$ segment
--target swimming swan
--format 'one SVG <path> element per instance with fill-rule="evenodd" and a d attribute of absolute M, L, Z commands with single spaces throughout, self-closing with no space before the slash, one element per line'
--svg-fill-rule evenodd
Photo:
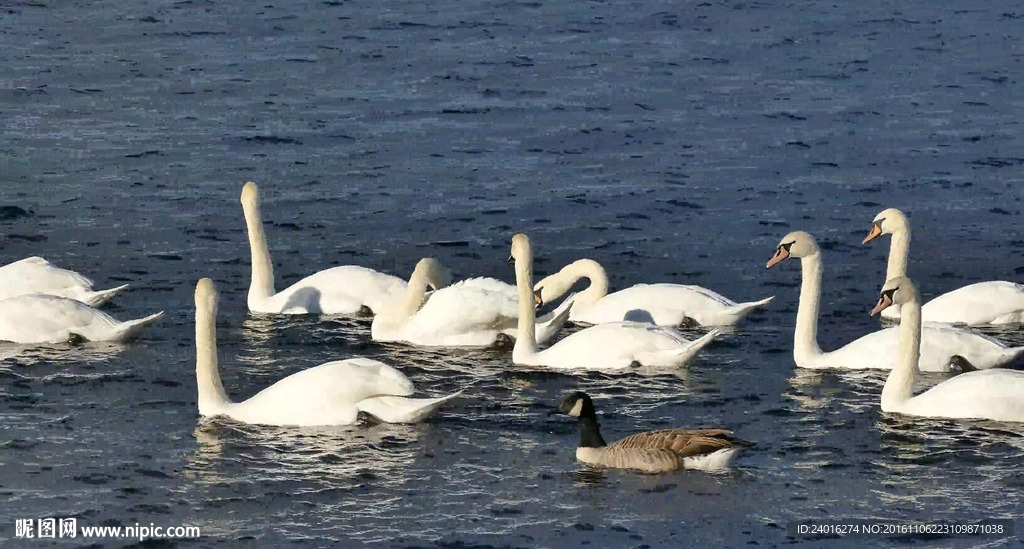
<path fill-rule="evenodd" d="M 890 350 L 896 346 L 899 336 L 895 327 L 872 332 L 834 351 L 823 353 L 817 342 L 818 317 L 821 292 L 821 275 L 823 268 L 820 251 L 813 237 L 804 231 L 795 231 L 785 236 L 780 242 L 775 254 L 767 264 L 768 268 L 792 256 L 801 260 L 802 278 L 795 330 L 793 355 L 796 365 L 802 368 L 873 369 L 892 369 L 895 364 L 895 358 Z M 995 340 L 969 331 L 942 325 L 927 325 L 923 332 L 923 343 L 919 366 L 922 371 L 950 371 L 950 364 L 964 361 L 975 369 L 985 369 L 1005 365 L 1024 358 L 1024 347 L 1010 348 Z"/>
<path fill-rule="evenodd" d="M 664 283 L 648 284 L 638 284 L 609 294 L 607 273 L 598 262 L 590 259 L 580 259 L 564 267 L 558 272 L 548 276 L 536 283 L 534 290 L 540 292 L 541 303 L 548 303 L 562 295 L 581 278 L 589 278 L 590 286 L 576 295 L 569 319 L 575 322 L 594 324 L 632 320 L 648 321 L 660 326 L 678 326 L 690 319 L 703 326 L 725 326 L 735 324 L 754 310 L 770 303 L 774 296 L 755 302 L 737 303 L 701 286 Z"/>
<path fill-rule="evenodd" d="M 161 312 L 142 318 L 121 322 L 103 312 L 74 299 L 42 294 L 30 294 L 0 300 L 0 341 L 23 343 L 57 343 L 80 340 L 91 341 L 119 342 L 131 339 L 143 328 L 163 316 Z"/>
<path fill-rule="evenodd" d="M 987 281 L 968 285 L 933 298 L 922 306 L 922 322 L 961 323 L 972 325 L 1024 323 L 1024 285 L 1006 281 Z M 911 238 L 911 230 L 906 216 L 897 208 L 889 208 L 879 213 L 873 220 L 871 230 L 861 243 L 865 244 L 884 234 L 892 234 L 887 266 L 886 280 L 906 276 Z M 895 308 L 889 308 L 882 312 L 882 318 L 899 319 L 900 311 Z"/>
<path fill-rule="evenodd" d="M 515 338 L 518 314 L 518 295 L 514 287 L 496 279 L 486 278 L 469 279 L 446 287 L 450 276 L 447 270 L 433 258 L 424 258 L 417 265 L 402 296 L 393 301 L 374 317 L 371 329 L 372 338 L 376 341 L 399 341 L 422 346 L 480 347 L 493 345 L 503 338 Z M 543 343 L 555 335 L 567 320 L 571 303 L 566 303 L 545 317 L 539 328 L 538 340 Z M 436 290 L 427 295 L 427 286 L 432 286 Z"/>
<path fill-rule="evenodd" d="M 242 402 L 233 402 L 228 398 L 221 381 L 218 367 L 216 333 L 217 291 L 212 280 L 205 278 L 198 282 L 195 293 L 196 315 L 196 374 L 198 390 L 198 407 L 201 417 L 226 416 L 244 423 L 285 426 L 347 425 L 356 423 L 360 411 L 367 412 L 385 422 L 402 423 L 419 421 L 459 393 L 435 399 L 405 398 L 414 392 L 413 383 L 401 372 L 381 362 L 365 358 L 356 358 L 325 363 L 287 376 Z"/>
<path fill-rule="evenodd" d="M 240 199 L 245 216 L 251 253 L 251 282 L 248 294 L 248 307 L 251 312 L 290 314 L 325 314 L 366 315 L 378 312 L 383 304 L 401 292 L 406 284 L 402 279 L 363 267 L 347 265 L 329 268 L 306 277 L 279 293 L 275 289 L 273 267 L 260 214 L 258 188 L 254 182 L 247 182 L 243 187 Z"/>
<path fill-rule="evenodd" d="M 533 257 L 528 237 L 518 233 L 513 238 L 509 262 L 514 264 L 519 298 L 518 335 L 514 346 L 512 359 L 515 364 L 565 369 L 614 370 L 628 368 L 637 364 L 658 367 L 682 367 L 719 334 L 720 330 L 714 330 L 694 341 L 689 341 L 673 330 L 646 323 L 624 322 L 599 324 L 574 333 L 560 340 L 547 349 L 539 350 L 537 345 L 532 274 Z"/>
<path fill-rule="evenodd" d="M 917 289 L 907 277 L 899 277 L 886 281 L 877 304 L 871 311 L 872 316 L 894 304 L 901 308 L 901 323 L 899 327 L 899 340 L 896 346 L 896 364 L 886 381 L 881 394 L 881 409 L 885 412 L 927 417 L 988 419 L 1000 421 L 1024 422 L 1024 371 L 999 369 L 964 373 L 947 380 L 916 396 L 913 392 L 917 371 L 915 367 L 920 353 L 922 321 L 922 309 Z"/>
<path fill-rule="evenodd" d="M 0 300 L 21 295 L 40 294 L 52 295 L 73 299 L 94 307 L 101 305 L 128 287 L 127 284 L 105 290 L 93 290 L 93 281 L 76 272 L 60 268 L 40 257 L 29 257 L 0 267 Z"/>
<path fill-rule="evenodd" d="M 672 429 L 644 432 L 628 436 L 610 445 L 606 444 L 599 431 L 599 425 L 591 398 L 586 393 L 576 392 L 566 397 L 559 406 L 559 411 L 579 419 L 580 440 L 576 453 L 576 459 L 591 466 L 637 470 L 646 473 L 660 473 L 688 469 L 695 469 L 714 472 L 725 471 L 739 449 L 752 444 L 730 436 L 733 432 L 722 429 L 706 429 L 694 430 Z"/>

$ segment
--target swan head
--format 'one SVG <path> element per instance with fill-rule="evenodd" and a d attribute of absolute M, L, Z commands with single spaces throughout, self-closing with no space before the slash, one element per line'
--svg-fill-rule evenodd
<path fill-rule="evenodd" d="M 897 277 L 887 281 L 881 289 L 879 299 L 875 307 L 871 310 L 870 315 L 873 316 L 892 305 L 902 306 L 913 301 L 918 301 L 919 297 L 917 289 L 908 277 Z"/>
<path fill-rule="evenodd" d="M 909 227 L 908 221 L 905 215 L 897 208 L 889 208 L 876 215 L 872 222 L 872 227 L 869 233 L 862 242 L 864 245 L 879 236 L 887 234 L 893 234 L 900 231 L 907 231 Z"/>
<path fill-rule="evenodd" d="M 245 206 L 255 206 L 259 204 L 259 197 L 257 185 L 254 182 L 250 181 L 244 184 L 239 201 Z"/>
<path fill-rule="evenodd" d="M 565 397 L 562 401 L 558 410 L 573 417 L 596 417 L 596 413 L 591 399 L 587 393 L 577 391 Z"/>
<path fill-rule="evenodd" d="M 767 263 L 765 268 L 769 268 L 776 264 L 781 262 L 790 257 L 800 258 L 810 256 L 818 253 L 819 248 L 813 236 L 803 231 L 795 231 L 788 234 L 780 240 L 775 253 Z"/>
<path fill-rule="evenodd" d="M 417 264 L 414 270 L 413 276 L 418 276 L 423 278 L 432 289 L 436 290 L 448 286 L 451 282 L 452 276 L 450 270 L 443 266 L 439 261 L 434 258 L 423 258 Z"/>
<path fill-rule="evenodd" d="M 532 265 L 532 252 L 529 239 L 525 234 L 520 233 L 513 236 L 511 247 L 511 254 L 508 261 L 510 265 L 514 265 L 518 262 L 527 265 Z"/>
<path fill-rule="evenodd" d="M 198 281 L 195 292 L 195 303 L 197 310 L 212 311 L 215 315 L 216 313 L 219 294 L 213 281 L 209 278 L 203 278 Z"/>

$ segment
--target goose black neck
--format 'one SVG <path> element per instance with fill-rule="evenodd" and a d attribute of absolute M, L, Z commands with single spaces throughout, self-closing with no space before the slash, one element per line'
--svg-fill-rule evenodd
<path fill-rule="evenodd" d="M 579 447 L 594 448 L 606 447 L 606 443 L 600 434 L 599 429 L 599 424 L 595 415 L 584 415 L 579 418 L 580 436 L 580 440 Z"/>

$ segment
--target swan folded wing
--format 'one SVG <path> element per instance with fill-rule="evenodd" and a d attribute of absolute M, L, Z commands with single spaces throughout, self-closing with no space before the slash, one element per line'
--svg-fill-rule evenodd
<path fill-rule="evenodd" d="M 669 450 L 682 457 L 687 457 L 711 453 L 721 449 L 735 446 L 737 441 L 732 436 L 732 431 L 721 429 L 706 429 L 696 430 L 674 429 L 667 429 L 630 435 L 612 444 L 609 448 L 655 449 Z"/>
<path fill-rule="evenodd" d="M 495 291 L 463 281 L 432 293 L 421 308 L 410 320 L 410 328 L 415 331 L 424 333 L 434 331 L 450 334 L 457 334 L 488 330 L 498 330 L 514 325 L 518 317 L 517 300 L 504 291 Z"/>
<path fill-rule="evenodd" d="M 41 257 L 32 256 L 0 267 L 0 298 L 9 297 L 33 293 L 47 293 L 63 291 L 82 292 L 91 291 L 93 284 L 92 280 L 76 272 L 60 268 Z M 73 297 L 71 294 L 64 297 Z"/>
<path fill-rule="evenodd" d="M 955 323 L 959 322 L 974 325 L 994 323 L 1007 323 L 1024 321 L 1024 285 L 1006 281 L 987 281 L 969 285 L 941 295 L 924 304 L 921 312 L 925 321 Z"/>
<path fill-rule="evenodd" d="M 114 331 L 121 323 L 103 312 L 72 299 L 44 294 L 33 294 L 14 297 L 0 301 L 0 340 L 24 343 L 54 343 L 66 341 L 72 333 L 82 335 L 91 340 L 106 339 L 96 334 Z"/>
<path fill-rule="evenodd" d="M 302 314 L 355 314 L 364 304 L 375 312 L 379 312 L 383 306 L 402 292 L 406 284 L 402 279 L 361 266 L 345 265 L 323 270 L 306 277 L 269 298 L 270 308 L 280 312 Z"/>
<path fill-rule="evenodd" d="M 452 394 L 436 398 L 412 398 L 401 396 L 378 396 L 362 400 L 356 404 L 357 410 L 367 413 L 379 420 L 388 423 L 416 423 L 425 419 L 435 412 L 443 404 L 460 395 L 462 390 Z"/>

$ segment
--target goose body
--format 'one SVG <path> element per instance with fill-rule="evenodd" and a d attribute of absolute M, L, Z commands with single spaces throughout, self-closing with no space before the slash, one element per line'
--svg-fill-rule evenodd
<path fill-rule="evenodd" d="M 31 294 L 0 300 L 0 341 L 4 341 L 28 344 L 41 343 L 60 343 L 79 338 L 89 341 L 104 341 L 115 342 L 126 341 L 136 336 L 139 331 L 162 316 L 161 312 L 142 318 L 121 322 L 103 312 L 74 299 L 42 294 Z"/>
<path fill-rule="evenodd" d="M 596 414 L 590 397 L 585 393 L 577 392 L 565 398 L 559 408 L 564 413 L 579 419 L 580 441 L 576 451 L 577 460 L 595 467 L 637 470 L 646 473 L 660 473 L 688 469 L 695 469 L 714 472 L 725 471 L 738 451 L 749 444 L 733 437 L 731 431 L 720 429 L 699 429 L 695 430 L 671 429 L 646 432 L 628 436 L 610 445 L 606 444 L 600 434 Z"/>
<path fill-rule="evenodd" d="M 421 346 L 484 347 L 496 344 L 501 337 L 516 337 L 518 315 L 518 297 L 515 287 L 493 278 L 473 278 L 427 293 L 427 286 L 440 287 L 447 283 L 447 270 L 430 257 L 419 262 L 411 277 L 404 296 L 394 301 L 375 317 L 371 329 L 374 341 L 399 341 Z M 538 339 L 543 342 L 554 336 L 567 320 L 571 303 L 567 303 L 543 319 L 538 331 Z"/>
<path fill-rule="evenodd" d="M 0 267 L 0 300 L 23 295 L 38 294 L 52 295 L 76 300 L 95 307 L 104 303 L 129 286 L 125 285 L 105 290 L 93 290 L 93 281 L 76 272 L 61 268 L 40 257 L 29 257 Z"/>
<path fill-rule="evenodd" d="M 403 291 L 406 283 L 400 278 L 358 266 L 340 266 L 327 269 L 306 277 L 278 293 L 275 288 L 273 266 L 261 220 L 258 189 L 255 183 L 247 182 L 243 188 L 240 199 L 245 216 L 251 253 L 251 282 L 247 300 L 250 312 L 286 314 L 335 314 L 352 315 L 378 312 L 385 304 Z"/>
<path fill-rule="evenodd" d="M 769 267 L 789 257 L 799 258 L 801 262 L 802 278 L 794 339 L 794 362 L 802 368 L 859 369 L 893 369 L 896 357 L 890 352 L 900 336 L 896 326 L 870 333 L 834 351 L 823 352 L 817 344 L 817 331 L 823 264 L 818 246 L 812 236 L 802 231 L 796 231 L 783 238 Z M 1010 348 L 991 338 L 952 326 L 931 324 L 924 326 L 919 368 L 923 371 L 947 372 L 952 369 L 951 365 L 965 362 L 975 369 L 995 368 L 1024 360 L 1024 347 Z"/>
<path fill-rule="evenodd" d="M 547 303 L 564 294 L 581 278 L 589 278 L 590 284 L 586 289 L 576 294 L 569 319 L 575 322 L 593 324 L 627 321 L 649 322 L 661 326 L 676 326 L 692 321 L 703 326 L 715 326 L 734 325 L 751 312 L 772 302 L 773 296 L 755 302 L 737 303 L 711 290 L 699 286 L 664 283 L 648 284 L 639 284 L 608 294 L 608 279 L 603 267 L 595 261 L 583 258 L 568 265 L 557 273 L 548 276 L 536 283 L 534 289 L 539 292 L 542 302 Z"/>
<path fill-rule="evenodd" d="M 697 352 L 713 340 L 721 331 L 715 330 L 692 342 L 673 330 L 645 323 L 625 322 L 599 324 L 574 333 L 544 350 L 539 350 L 537 346 L 532 277 L 532 252 L 527 236 L 520 234 L 513 237 L 511 261 L 515 264 L 516 277 L 519 296 L 518 336 L 513 351 L 513 363 L 520 365 L 540 366 L 559 369 L 619 370 L 637 365 L 660 367 L 681 367 L 693 358 Z"/>
<path fill-rule="evenodd" d="M 925 303 L 922 308 L 922 319 L 924 323 L 932 322 L 958 324 L 966 324 L 970 326 L 1024 323 L 1024 284 L 1005 281 L 986 281 L 971 284 L 940 295 Z M 911 229 L 906 216 L 897 208 L 889 208 L 879 213 L 872 222 L 872 228 L 863 242 L 867 243 L 884 234 L 892 235 L 886 273 L 886 280 L 906 276 L 911 238 Z M 882 312 L 882 317 L 895 320 L 900 318 L 900 308 L 891 307 Z"/>
<path fill-rule="evenodd" d="M 964 373 L 938 384 L 918 395 L 912 395 L 917 373 L 916 365 L 921 343 L 922 318 L 920 300 L 916 287 L 907 277 L 897 277 L 886 282 L 878 303 L 871 313 L 876 314 L 893 304 L 899 305 L 902 310 L 898 345 L 894 348 L 897 362 L 887 379 L 881 397 L 881 408 L 884 412 L 940 418 L 987 419 L 999 421 L 1024 422 L 1024 371 L 997 369 Z"/>
<path fill-rule="evenodd" d="M 325 363 L 287 376 L 242 402 L 232 402 L 224 391 L 218 368 L 215 321 L 218 295 L 211 279 L 200 279 L 196 289 L 196 372 L 199 395 L 198 402 L 199 413 L 203 416 L 226 416 L 245 423 L 284 426 L 348 425 L 356 423 L 361 406 L 365 406 L 370 413 L 399 421 L 418 420 L 427 416 L 450 398 L 416 399 L 406 397 L 414 392 L 413 383 L 401 372 L 382 362 L 365 358 L 355 358 Z"/>

